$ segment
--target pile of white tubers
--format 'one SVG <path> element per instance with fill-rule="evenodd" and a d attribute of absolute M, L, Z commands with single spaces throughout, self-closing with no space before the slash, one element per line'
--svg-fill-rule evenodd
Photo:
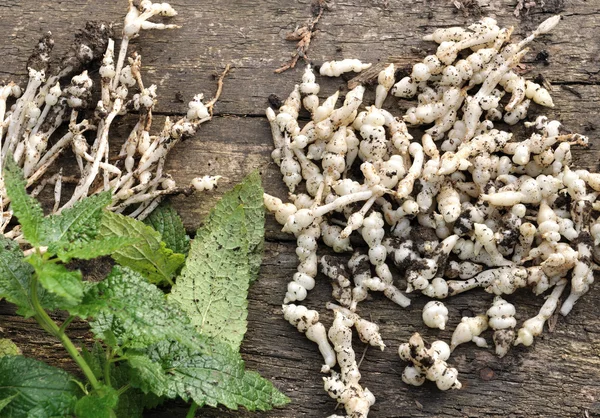
<path fill-rule="evenodd" d="M 109 209 L 143 219 L 168 195 L 213 189 L 219 176 L 207 176 L 194 179 L 188 187 L 178 187 L 170 175 L 164 172 L 165 159 L 170 150 L 181 140 L 194 134 L 201 124 L 210 120 L 213 102 L 204 105 L 201 93 L 192 99 L 186 116 L 175 121 L 167 118 L 160 134 L 151 135 L 152 113 L 157 101 L 157 85 L 145 86 L 141 79 L 141 55 L 127 56 L 129 40 L 138 36 L 140 30 L 155 29 L 170 29 L 178 26 L 149 22 L 153 16 L 174 16 L 178 13 L 167 3 L 153 3 L 148 0 L 142 0 L 136 7 L 131 0 L 124 24 L 120 51 L 115 64 L 111 25 L 103 23 L 88 23 L 85 29 L 76 35 L 76 40 L 58 68 L 50 68 L 49 56 L 54 43 L 50 34 L 44 35 L 27 64 L 30 79 L 24 91 L 12 82 L 0 88 L 0 233 L 22 243 L 23 239 L 20 228 L 11 223 L 12 215 L 2 177 L 2 168 L 8 158 L 13 158 L 23 170 L 31 196 L 37 196 L 47 186 L 54 186 L 54 202 L 53 213 L 58 213 L 90 195 L 111 189 L 114 198 Z M 137 113 L 139 119 L 117 153 L 110 151 L 110 130 L 116 118 L 131 112 Z M 56 161 L 66 150 L 71 150 L 77 165 L 77 174 L 64 175 Z M 100 74 L 99 102 L 92 103 L 94 83 L 88 74 L 91 62 L 101 60 Z M 65 184 L 73 184 L 71 197 L 64 196 Z M 63 123 L 68 124 L 68 129 L 59 129 Z"/>
<path fill-rule="evenodd" d="M 449 345 L 439 340 L 427 345 L 418 333 L 399 348 L 400 358 L 411 363 L 401 377 L 407 384 L 418 385 L 430 379 L 442 390 L 462 387 L 456 370 L 445 363 L 457 345 L 473 341 L 479 347 L 489 346 L 482 334 L 490 327 L 497 355 L 503 357 L 512 345 L 530 345 L 559 305 L 560 297 L 570 281 L 570 295 L 562 302 L 561 313 L 567 315 L 577 300 L 589 290 L 600 254 L 600 220 L 591 216 L 599 210 L 600 174 L 571 169 L 571 145 L 587 146 L 588 138 L 567 132 L 559 122 L 542 116 L 524 124 L 532 132 L 529 138 L 518 138 L 505 128 L 523 121 L 532 102 L 553 108 L 549 91 L 515 72 L 529 42 L 551 30 L 561 19 L 558 15 L 545 20 L 528 38 L 511 43 L 512 28 L 500 28 L 494 19 L 484 18 L 466 29 L 455 27 L 440 29 L 424 38 L 439 43 L 437 51 L 413 66 L 410 75 L 396 81 L 393 63 L 379 73 L 374 105 L 363 103 L 364 85 L 350 90 L 338 107 L 339 91 L 322 101 L 318 96 L 320 88 L 310 66 L 278 112 L 267 108 L 275 148 L 272 155 L 290 192 L 289 203 L 265 194 L 265 205 L 284 229 L 296 236 L 299 267 L 287 287 L 283 308 L 285 318 L 317 344 L 324 356 L 325 390 L 345 407 L 347 417 L 366 417 L 375 397 L 361 385 L 353 351 L 351 326 L 356 328 L 363 341 L 385 348 L 376 324 L 360 318 L 357 305 L 377 290 L 405 309 L 412 301 L 404 293 L 420 292 L 433 299 L 443 299 L 478 287 L 497 295 L 487 312 L 461 319 Z M 333 284 L 333 295 L 338 304 L 327 304 L 336 317 L 327 334 L 317 312 L 300 305 L 314 286 L 319 263 Z M 551 291 L 539 314 L 517 327 L 516 307 L 501 297 L 527 286 L 536 296 Z M 353 251 L 349 237 L 356 230 L 369 248 L 356 251 L 345 265 L 328 256 L 318 257 L 319 241 L 339 253 Z M 426 303 L 422 316 L 426 326 L 444 329 L 448 321 L 448 309 L 438 300 Z M 330 61 L 321 66 L 321 75 L 337 76 L 369 67 L 357 60 Z M 388 94 L 418 101 L 400 118 L 382 107 Z M 298 117 L 303 106 L 312 118 L 301 127 Z M 408 133 L 407 126 L 425 128 L 417 139 Z M 393 274 L 389 262 L 397 267 Z M 337 361 L 340 371 L 332 369 Z"/>

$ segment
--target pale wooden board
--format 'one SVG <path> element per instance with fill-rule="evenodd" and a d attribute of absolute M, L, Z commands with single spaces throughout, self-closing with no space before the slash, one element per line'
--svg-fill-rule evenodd
<path fill-rule="evenodd" d="M 309 15 L 309 1 L 195 1 L 171 2 L 181 13 L 175 20 L 184 27 L 176 31 L 147 33 L 133 44 L 143 56 L 145 81 L 159 84 L 159 114 L 183 113 L 186 105 L 175 98 L 180 92 L 186 101 L 197 91 L 210 96 L 215 89 L 213 75 L 229 63 L 235 65 L 216 109 L 218 115 L 193 138 L 175 148 L 167 168 L 181 184 L 200 174 L 220 174 L 226 176 L 218 191 L 175 200 L 187 228 L 192 232 L 221 194 L 254 168 L 260 168 L 266 191 L 284 198 L 286 194 L 277 169 L 270 161 L 271 142 L 267 120 L 262 116 L 271 92 L 283 98 L 300 79 L 303 66 L 276 76 L 272 71 L 286 60 L 295 45 L 284 40 L 285 33 L 304 23 Z M 429 383 L 420 388 L 409 387 L 399 380 L 403 366 L 396 354 L 397 346 L 417 330 L 427 337 L 447 339 L 462 315 L 481 312 L 488 307 L 492 297 L 480 291 L 449 299 L 450 322 L 446 332 L 426 330 L 419 315 L 425 298 L 415 297 L 412 309 L 404 311 L 377 295 L 362 305 L 361 313 L 379 323 L 388 349 L 382 353 L 370 347 L 362 365 L 363 382 L 378 398 L 370 417 L 431 416 L 467 417 L 571 417 L 600 416 L 600 321 L 597 316 L 600 294 L 596 287 L 576 305 L 569 317 L 559 318 L 554 333 L 545 333 L 531 349 L 518 348 L 501 361 L 488 351 L 467 344 L 457 349 L 450 362 L 459 369 L 464 389 L 442 394 Z M 598 18 L 600 14 L 600 1 L 546 1 L 544 8 L 536 7 L 520 20 L 511 15 L 516 2 L 489 0 L 481 9 L 484 14 L 496 16 L 502 24 L 515 25 L 515 36 L 521 36 L 551 14 L 560 11 L 566 17 L 552 34 L 531 45 L 531 76 L 541 73 L 554 84 L 553 95 L 557 108 L 546 113 L 560 118 L 569 129 L 591 135 L 591 149 L 573 151 L 578 166 L 599 170 L 600 161 L 597 118 L 600 101 L 600 82 Z M 336 403 L 322 391 L 319 354 L 315 347 L 280 317 L 280 306 L 286 285 L 296 268 L 295 246 L 269 215 L 267 222 L 267 244 L 260 280 L 252 286 L 250 297 L 249 330 L 242 349 L 249 368 L 258 370 L 292 398 L 292 403 L 286 408 L 257 416 L 282 417 L 318 417 L 332 414 Z M 398 55 L 410 62 L 433 51 L 434 46 L 419 39 L 434 27 L 462 25 L 477 18 L 457 12 L 451 1 L 344 0 L 332 2 L 331 10 L 325 13 L 308 55 L 316 64 L 331 58 L 356 57 L 372 63 Z M 55 34 L 57 52 L 64 51 L 72 31 L 90 18 L 121 21 L 126 2 L 24 0 L 0 3 L 0 80 L 24 76 L 24 63 L 40 33 L 50 30 Z M 25 354 L 74 368 L 56 341 L 37 331 L 31 322 L 17 317 L 4 302 L 0 306 L 0 327 L 23 347 Z M 519 321 L 533 315 L 542 303 L 525 292 L 509 299 L 519 306 Z M 322 311 L 331 289 L 322 276 L 306 304 Z M 169 404 L 148 416 L 183 416 L 186 410 L 179 404 Z M 197 416 L 251 416 L 245 412 L 202 409 Z M 338 87 L 344 88 L 346 79 L 321 80 L 323 94 L 330 94 Z M 83 343 L 89 339 L 82 324 L 72 325 L 76 341 Z M 549 65 L 533 61 L 542 48 L 550 52 Z M 409 103 L 394 104 L 392 99 L 388 104 L 400 113 Z M 365 346 L 354 344 L 359 357 Z M 329 325 L 332 317 L 324 312 L 324 322 Z M 114 132 L 125 134 L 125 126 Z"/>
<path fill-rule="evenodd" d="M 175 101 L 175 92 L 181 92 L 187 101 L 194 92 L 212 93 L 214 86 L 212 74 L 230 63 L 235 67 L 216 111 L 240 115 L 262 115 L 269 92 L 284 96 L 299 79 L 300 71 L 291 71 L 275 77 L 272 72 L 287 60 L 295 44 L 284 40 L 285 33 L 306 22 L 310 12 L 310 0 L 261 0 L 256 2 L 223 0 L 180 1 L 171 2 L 181 13 L 175 19 L 183 28 L 168 33 L 151 31 L 132 43 L 143 56 L 147 82 L 157 84 L 163 91 L 158 110 L 164 112 L 184 112 L 186 104 Z M 309 58 L 317 64 L 333 58 L 359 58 L 366 62 L 376 62 L 389 56 L 421 57 L 435 49 L 435 44 L 420 39 L 433 28 L 466 24 L 475 20 L 477 15 L 465 16 L 455 8 L 449 0 L 429 0 L 410 2 L 395 0 L 344 0 L 331 3 L 331 12 L 325 14 L 318 26 L 318 32 L 309 51 Z M 543 71 L 550 81 L 573 83 L 598 83 L 600 79 L 600 46 L 596 32 L 596 20 L 600 5 L 598 1 L 567 0 L 545 0 L 544 13 L 537 7 L 521 20 L 513 16 L 514 0 L 483 0 L 482 13 L 496 17 L 502 24 L 515 26 L 515 36 L 521 37 L 554 12 L 563 12 L 564 20 L 552 33 L 533 43 L 527 62 L 532 62 L 540 50 L 549 51 L 549 66 L 535 62 L 534 74 Z M 25 75 L 25 61 L 34 42 L 42 32 L 50 30 L 55 34 L 57 52 L 63 51 L 71 40 L 70 32 L 90 19 L 120 21 L 125 11 L 125 1 L 78 1 L 23 0 L 18 2 L 8 1 L 0 9 L 0 29 L 3 54 L 10 54 L 11 60 L 3 63 L 2 73 Z M 341 84 L 338 79 L 329 85 Z"/>

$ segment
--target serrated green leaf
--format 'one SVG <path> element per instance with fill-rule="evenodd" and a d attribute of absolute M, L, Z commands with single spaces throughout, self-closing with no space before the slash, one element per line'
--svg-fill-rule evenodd
<path fill-rule="evenodd" d="M 15 418 L 27 417 L 29 411 L 40 405 L 45 404 L 52 399 L 65 396 L 80 396 L 81 392 L 75 381 L 74 377 L 68 373 L 39 361 L 21 356 L 6 356 L 0 358 L 0 399 L 4 399 L 17 394 L 18 396 L 11 401 L 2 412 L 4 416 Z M 59 416 L 69 415 L 64 413 Z"/>
<path fill-rule="evenodd" d="M 20 349 L 19 348 L 12 340 L 4 338 L 0 338 L 0 357 L 21 355 L 22 354 Z"/>
<path fill-rule="evenodd" d="M 24 260 L 23 254 L 18 245 L 13 241 L 6 238 L 0 234 L 0 298 L 4 298 L 9 302 L 15 304 L 18 308 L 17 313 L 25 317 L 29 317 L 34 315 L 34 311 L 30 302 L 31 280 L 34 270 L 32 266 Z M 57 309 L 61 304 L 59 298 L 49 293 L 40 285 L 38 285 L 38 297 L 42 306 L 49 310 Z"/>
<path fill-rule="evenodd" d="M 171 292 L 170 298 L 179 302 L 199 332 L 219 339 L 227 343 L 235 350 L 239 348 L 246 330 L 247 304 L 247 295 L 249 284 L 256 276 L 260 263 L 264 232 L 263 192 L 260 183 L 260 176 L 255 172 L 232 190 L 226 193 L 210 213 L 204 225 L 198 230 L 182 272 Z"/>
<path fill-rule="evenodd" d="M 225 194 L 210 213 L 205 223 L 214 222 L 221 223 L 220 218 L 222 213 L 229 213 L 240 205 L 243 205 L 245 214 L 245 223 L 247 232 L 248 248 L 248 256 L 251 276 L 250 280 L 253 281 L 258 277 L 259 269 L 261 264 L 264 242 L 264 232 L 265 214 L 263 196 L 263 189 L 261 185 L 261 179 L 258 171 L 254 171 L 245 178 L 241 183 L 237 185 L 230 191 Z"/>
<path fill-rule="evenodd" d="M 244 374 L 242 388 L 244 388 L 239 396 L 249 399 L 254 404 L 259 411 L 263 409 L 257 405 L 264 401 L 262 397 L 267 398 L 272 407 L 278 407 L 283 406 L 289 403 L 290 399 L 276 388 L 270 381 L 262 377 L 259 373 L 247 369 Z"/>
<path fill-rule="evenodd" d="M 75 413 L 78 418 L 114 418 L 114 409 L 117 405 L 118 399 L 118 395 L 116 390 L 109 386 L 104 385 L 99 389 L 90 394 L 83 397 L 78 400 L 75 406 Z"/>
<path fill-rule="evenodd" d="M 4 180 L 7 194 L 11 201 L 11 207 L 20 224 L 24 235 L 28 242 L 34 246 L 39 246 L 40 244 L 43 220 L 43 211 L 38 201 L 27 194 L 26 189 L 26 183 L 22 171 L 13 160 L 12 156 L 6 159 L 4 174 Z"/>
<path fill-rule="evenodd" d="M 94 240 L 98 232 L 102 216 L 103 210 L 111 201 L 112 197 L 111 192 L 104 192 L 86 198 L 74 204 L 73 207 L 64 210 L 59 214 L 54 215 L 44 218 L 42 232 L 43 230 L 42 238 L 43 244 L 48 246 L 48 252 L 51 254 L 67 254 L 71 248 L 77 248 L 88 242 Z"/>
<path fill-rule="evenodd" d="M 231 409 L 235 409 L 239 406 L 243 406 L 251 411 L 258 410 L 264 411 L 288 403 L 289 399 L 275 388 L 271 383 L 254 372 L 244 371 L 244 363 L 239 354 L 226 345 L 215 341 L 209 338 L 201 338 L 196 347 L 192 348 L 183 346 L 175 342 L 162 341 L 149 348 L 146 352 L 150 359 L 160 364 L 167 375 L 167 386 L 162 386 L 161 382 L 151 381 L 157 385 L 152 389 L 155 393 L 172 398 L 178 396 L 187 401 L 191 399 L 200 405 L 206 404 L 214 407 L 221 404 Z"/>
<path fill-rule="evenodd" d="M 81 271 L 70 271 L 62 264 L 58 264 L 44 261 L 37 253 L 34 253 L 25 259 L 34 267 L 40 285 L 49 292 L 58 296 L 61 300 L 61 304 L 60 309 L 66 309 L 76 306 L 81 302 L 83 295 L 83 287 Z"/>
<path fill-rule="evenodd" d="M 87 242 L 81 242 L 74 245 L 65 250 L 60 249 L 55 253 L 60 260 L 64 262 L 68 262 L 72 259 L 88 260 L 108 255 L 112 255 L 117 251 L 127 246 L 135 244 L 135 240 L 127 237 L 112 236 L 114 237 L 106 237 Z"/>
<path fill-rule="evenodd" d="M 153 393 L 144 394 L 140 389 L 134 387 L 130 387 L 123 393 L 119 397 L 118 403 L 115 410 L 116 416 L 120 418 L 141 418 L 145 408 L 150 409 L 160 405 L 164 400 Z M 112 387 L 119 389 L 131 383 L 131 375 L 135 373 L 126 362 L 121 362 L 116 365 L 112 363 L 110 372 Z"/>
<path fill-rule="evenodd" d="M 27 418 L 62 418 L 73 415 L 75 411 L 75 405 L 78 397 L 70 393 L 62 393 L 58 396 L 46 399 L 39 403 L 39 404 L 27 413 Z"/>
<path fill-rule="evenodd" d="M 34 271 L 31 265 L 24 261 L 22 252 L 14 241 L 8 239 L 0 234 L 0 298 L 4 298 L 9 302 L 18 306 L 24 316 L 32 316 L 33 314 L 29 297 L 31 277 Z"/>
<path fill-rule="evenodd" d="M 0 412 L 15 398 L 19 395 L 16 394 L 0 400 Z"/>
<path fill-rule="evenodd" d="M 112 256 L 115 261 L 140 273 L 152 283 L 159 284 L 169 283 L 173 285 L 173 279 L 185 260 L 185 256 L 174 252 L 166 247 L 165 243 L 161 241 L 160 234 L 152 228 L 137 220 L 121 215 L 106 211 L 103 216 L 99 236 L 106 237 L 122 236 L 134 240 L 134 244 L 117 250 Z"/>
<path fill-rule="evenodd" d="M 142 348 L 164 339 L 175 340 L 187 345 L 195 345 L 195 331 L 178 305 L 167 301 L 163 292 L 159 290 L 156 286 L 149 283 L 138 273 L 125 267 L 115 266 L 106 279 L 87 289 L 77 315 L 94 318 L 90 322 L 91 329 L 97 337 L 108 343 L 114 338 L 119 347 L 124 348 L 132 347 L 137 348 Z"/>
<path fill-rule="evenodd" d="M 161 399 L 152 393 L 146 394 L 136 387 L 130 387 L 119 395 L 117 405 L 113 408 L 117 417 L 130 418 L 141 418 L 144 408 L 152 408 L 162 403 Z M 81 353 L 84 359 L 91 369 L 98 380 L 103 381 L 104 377 L 104 369 L 106 362 L 106 353 L 100 342 L 95 342 L 91 352 L 84 348 Z M 131 368 L 127 362 L 119 362 L 109 364 L 109 373 L 112 387 L 117 390 L 130 385 L 137 372 Z"/>
<path fill-rule="evenodd" d="M 167 383 L 167 377 L 160 363 L 151 360 L 147 355 L 131 351 L 126 354 L 127 361 L 132 370 L 130 377 L 130 383 L 135 387 L 140 388 L 144 393 L 153 392 L 157 392 L 153 389 L 166 387 Z"/>
<path fill-rule="evenodd" d="M 154 228 L 161 236 L 162 240 L 166 245 L 170 249 L 177 253 L 187 255 L 190 247 L 190 241 L 180 217 L 176 210 L 168 203 L 163 203 L 154 210 L 143 222 Z"/>
<path fill-rule="evenodd" d="M 216 207 L 212 218 L 204 227 L 200 228 L 193 243 L 185 266 L 170 294 L 169 298 L 178 302 L 187 313 L 196 329 L 202 334 L 213 337 L 230 345 L 234 350 L 238 350 L 246 330 L 247 306 L 247 298 L 250 276 L 247 256 L 248 248 L 245 213 L 242 205 L 234 209 Z"/>
<path fill-rule="evenodd" d="M 95 341 L 91 351 L 89 351 L 84 345 L 81 350 L 81 354 L 85 361 L 87 363 L 95 377 L 99 380 L 103 378 L 103 369 L 106 359 L 106 353 L 103 348 L 101 342 Z"/>

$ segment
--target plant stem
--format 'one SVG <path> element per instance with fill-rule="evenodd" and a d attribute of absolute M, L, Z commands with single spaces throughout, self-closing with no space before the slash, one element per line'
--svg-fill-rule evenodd
<path fill-rule="evenodd" d="M 38 282 L 37 275 L 33 275 L 31 282 L 31 299 L 32 305 L 36 313 L 35 317 L 42 327 L 50 332 L 51 334 L 59 339 L 69 354 L 81 369 L 88 380 L 94 389 L 99 389 L 101 386 L 87 363 L 81 355 L 78 350 L 69 338 L 48 315 L 39 302 L 37 291 Z"/>
<path fill-rule="evenodd" d="M 186 418 L 193 418 L 195 417 L 195 413 L 198 407 L 198 405 L 197 403 L 193 401 L 188 412 L 186 416 Z"/>
<path fill-rule="evenodd" d="M 75 318 L 75 316 L 71 315 L 64 321 L 59 330 L 60 334 L 64 334 L 66 329 Z"/>
<path fill-rule="evenodd" d="M 114 351 L 110 348 L 108 352 L 107 350 L 106 360 L 104 366 L 104 381 L 105 385 L 107 385 L 111 386 L 110 373 L 110 369 L 111 361 L 114 356 Z"/>
<path fill-rule="evenodd" d="M 117 391 L 117 395 L 120 396 L 128 390 L 131 386 L 130 384 L 126 384 Z"/>

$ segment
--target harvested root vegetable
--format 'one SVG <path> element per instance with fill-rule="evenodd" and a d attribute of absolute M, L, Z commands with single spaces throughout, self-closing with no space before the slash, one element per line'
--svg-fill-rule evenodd
<path fill-rule="evenodd" d="M 272 124 L 275 160 L 293 197 L 294 206 L 265 194 L 265 202 L 283 228 L 297 237 L 300 264 L 286 295 L 286 300 L 310 300 L 321 241 L 339 254 L 351 250 L 349 239 L 353 234 L 363 239 L 365 251 L 360 249 L 348 260 L 347 268 L 325 256 L 320 263 L 335 287 L 333 295 L 343 307 L 335 308 L 337 326 L 351 327 L 370 292 L 381 291 L 401 308 L 409 308 L 411 300 L 405 293 L 421 293 L 429 298 L 444 299 L 479 288 L 497 296 L 486 314 L 463 318 L 453 334 L 451 345 L 435 341 L 429 349 L 417 333 L 399 349 L 402 358 L 413 363 L 403 373 L 403 381 L 418 386 L 429 378 L 441 389 L 460 388 L 456 371 L 444 362 L 458 345 L 473 340 L 480 348 L 488 346 L 482 334 L 488 327 L 493 329 L 497 355 L 504 357 L 513 343 L 528 345 L 541 333 L 545 322 L 557 310 L 561 295 L 570 279 L 570 294 L 559 311 L 565 316 L 593 284 L 593 272 L 600 257 L 600 220 L 591 215 L 599 209 L 600 174 L 571 168 L 571 146 L 587 147 L 588 137 L 568 132 L 559 121 L 542 116 L 523 124 L 531 130 L 528 138 L 515 134 L 510 126 L 521 123 L 532 106 L 554 107 L 550 91 L 514 71 L 527 52 L 527 44 L 549 32 L 561 19 L 556 15 L 542 22 L 531 35 L 521 40 L 511 40 L 512 28 L 501 28 L 493 18 L 484 18 L 466 28 L 440 28 L 424 38 L 439 43 L 437 51 L 413 66 L 409 76 L 396 81 L 394 65 L 385 66 L 376 78 L 375 104 L 366 102 L 365 87 L 355 85 L 338 108 L 339 91 L 320 101 L 318 79 L 309 67 L 280 110 L 266 109 Z M 516 333 L 515 306 L 500 297 L 528 288 L 536 295 L 552 292 L 538 315 L 526 321 Z M 430 300 L 421 314 L 427 326 L 443 329 L 453 320 L 443 303 Z M 325 63 L 320 73 L 333 76 L 363 68 L 359 59 Z M 390 95 L 416 101 L 402 116 L 386 105 Z M 300 103 L 310 112 L 311 121 L 303 125 L 296 120 Z M 363 391 L 356 389 L 354 401 L 366 405 Z M 420 138 L 413 138 L 407 128 L 424 129 Z M 334 372 L 328 381 L 339 381 L 340 373 Z M 404 293 L 398 288 L 406 282 Z"/>
<path fill-rule="evenodd" d="M 187 115 L 173 119 L 167 117 L 161 132 L 155 135 L 150 134 L 157 97 L 157 86 L 144 84 L 141 73 L 142 57 L 136 53 L 128 55 L 129 41 L 142 31 L 172 29 L 178 25 L 150 22 L 154 16 L 172 17 L 178 14 L 168 3 L 154 3 L 144 0 L 137 5 L 131 2 L 123 25 L 121 45 L 116 60 L 112 24 L 91 21 L 76 35 L 74 43 L 58 66 L 52 68 L 48 62 L 54 43 L 50 32 L 42 37 L 27 63 L 29 78 L 27 86 L 23 90 L 12 82 L 0 87 L 0 197 L 0 234 L 24 244 L 25 240 L 19 228 L 15 228 L 3 178 L 3 168 L 11 157 L 23 171 L 32 196 L 37 196 L 48 186 L 54 186 L 54 203 L 52 213 L 59 214 L 89 196 L 110 190 L 113 198 L 108 210 L 142 219 L 149 215 L 166 196 L 214 189 L 220 176 L 194 177 L 186 187 L 178 186 L 165 169 L 166 158 L 176 144 L 194 135 L 202 124 L 211 120 L 213 106 L 221 91 L 222 77 L 215 99 L 205 103 L 202 93 L 195 96 L 189 101 Z M 114 157 L 110 152 L 110 138 L 119 117 L 131 112 L 138 114 L 138 120 Z M 56 169 L 58 157 L 71 151 L 78 169 L 73 176 L 63 175 L 62 168 Z M 89 76 L 88 69 L 93 70 L 95 61 L 100 62 L 98 87 Z M 66 197 L 64 183 L 73 183 L 72 194 Z M 68 125 L 68 131 L 60 129 L 62 125 Z M 92 102 L 97 95 L 100 100 Z"/>
<path fill-rule="evenodd" d="M 495 296 L 492 307 L 487 312 L 489 327 L 494 330 L 493 339 L 496 349 L 496 354 L 500 357 L 504 357 L 510 348 L 516 337 L 514 329 L 516 325 L 515 312 L 516 314 L 515 307 L 499 296 Z"/>
<path fill-rule="evenodd" d="M 422 315 L 425 325 L 431 328 L 438 328 L 444 330 L 446 324 L 448 320 L 448 310 L 442 302 L 436 301 L 430 301 L 424 306 Z"/>
<path fill-rule="evenodd" d="M 412 366 L 407 366 L 402 375 L 402 380 L 408 384 L 418 386 L 422 385 L 426 379 L 435 382 L 439 390 L 460 389 L 462 386 L 457 377 L 459 372 L 454 368 L 449 367 L 446 361 L 449 357 L 450 353 L 450 349 L 446 343 L 442 341 L 435 341 L 427 348 L 420 334 L 416 333 L 410 338 L 408 343 L 401 344 L 398 351 L 401 359 L 412 363 Z"/>
<path fill-rule="evenodd" d="M 472 341 L 479 347 L 487 347 L 487 343 L 484 338 L 480 337 L 480 334 L 488 328 L 488 319 L 486 315 L 479 315 L 475 317 L 463 317 L 460 323 L 456 328 L 452 336 L 450 348 L 452 351 L 460 344 Z"/>

